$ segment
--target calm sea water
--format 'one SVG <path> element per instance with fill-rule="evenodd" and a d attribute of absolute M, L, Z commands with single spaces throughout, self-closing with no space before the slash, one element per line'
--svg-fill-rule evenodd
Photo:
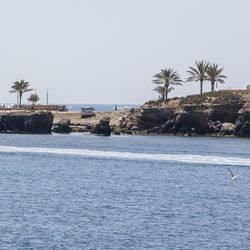
<path fill-rule="evenodd" d="M 198 138 L 155 136 L 121 136 L 101 137 L 74 133 L 69 135 L 24 135 L 0 134 L 0 249 L 143 249 L 147 248 L 158 249 L 250 249 L 250 140 L 219 138 Z M 235 174 L 243 173 L 237 180 L 232 180 L 227 168 L 231 169 Z"/>
<path fill-rule="evenodd" d="M 96 112 L 101 112 L 114 111 L 114 109 L 115 105 L 118 107 L 118 110 L 124 110 L 126 108 L 136 108 L 142 105 L 140 104 L 68 104 L 65 106 L 71 111 L 81 111 L 81 107 L 94 107 Z"/>

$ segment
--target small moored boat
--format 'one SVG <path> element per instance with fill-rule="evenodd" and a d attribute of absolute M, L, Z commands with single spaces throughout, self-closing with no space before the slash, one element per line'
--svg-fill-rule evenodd
<path fill-rule="evenodd" d="M 95 108 L 93 107 L 89 107 L 85 108 L 81 108 L 81 117 L 84 118 L 88 118 L 92 117 L 96 115 L 95 112 Z"/>

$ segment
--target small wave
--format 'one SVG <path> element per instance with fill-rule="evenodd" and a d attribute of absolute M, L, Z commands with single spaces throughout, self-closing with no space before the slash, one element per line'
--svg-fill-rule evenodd
<path fill-rule="evenodd" d="M 129 159 L 134 160 L 148 160 L 159 161 L 178 162 L 187 163 L 202 164 L 225 165 L 233 165 L 250 166 L 250 158 L 225 157 L 221 156 L 211 155 L 202 155 L 180 154 L 159 154 L 139 153 L 125 152 L 105 151 L 101 151 L 82 149 L 77 149 L 55 148 L 48 148 L 26 147 L 4 146 L 0 146 L 0 152 L 23 153 L 31 153 L 50 154 L 71 155 L 75 155 L 88 157 L 99 158 Z"/>

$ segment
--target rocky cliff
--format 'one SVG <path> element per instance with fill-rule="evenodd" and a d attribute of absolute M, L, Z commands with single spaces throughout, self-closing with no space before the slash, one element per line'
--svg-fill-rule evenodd
<path fill-rule="evenodd" d="M 141 108 L 135 109 L 131 109 L 130 114 L 121 118 L 120 125 L 113 129 L 115 133 L 142 134 L 170 134 L 174 135 L 223 136 L 237 136 L 246 137 L 250 136 L 250 106 L 246 98 L 238 94 L 214 92 L 216 93 L 208 93 L 201 95 L 195 95 L 184 98 L 175 98 L 166 102 L 156 102 L 152 101 L 144 104 Z"/>
<path fill-rule="evenodd" d="M 51 133 L 51 131 L 53 124 L 53 117 L 52 113 L 48 112 L 39 112 L 35 113 L 25 112 L 19 112 L 15 113 L 4 113 L 0 114 L 0 132 L 2 133 L 6 132 L 21 133 Z"/>

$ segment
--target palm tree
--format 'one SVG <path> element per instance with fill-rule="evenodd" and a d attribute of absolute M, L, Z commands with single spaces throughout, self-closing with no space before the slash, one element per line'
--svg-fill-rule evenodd
<path fill-rule="evenodd" d="M 165 100 L 165 96 L 166 92 L 165 90 L 165 86 L 158 86 L 154 88 L 153 91 L 155 91 L 159 93 L 160 94 L 159 99 L 164 100 Z M 167 91 L 168 91 L 169 94 L 173 89 L 174 91 L 174 87 L 169 87 Z"/>
<path fill-rule="evenodd" d="M 29 86 L 29 82 L 25 82 L 25 80 L 21 80 L 19 83 L 19 81 L 15 81 L 11 87 L 10 93 L 18 93 L 19 97 L 19 107 L 21 106 L 21 102 L 22 96 L 24 92 L 32 91 L 34 89 L 30 89 L 28 88 Z"/>
<path fill-rule="evenodd" d="M 214 92 L 214 87 L 216 82 L 216 88 L 218 82 L 224 84 L 224 80 L 223 79 L 227 78 L 226 76 L 221 74 L 221 73 L 223 70 L 223 68 L 218 69 L 218 64 L 212 64 L 214 65 L 210 65 L 207 70 L 208 79 L 211 83 L 211 92 Z"/>
<path fill-rule="evenodd" d="M 174 88 L 170 85 L 182 85 L 182 80 L 181 80 L 179 75 L 177 72 L 170 68 L 165 68 L 167 69 L 162 69 L 160 73 L 157 73 L 154 77 L 153 83 L 161 85 L 162 83 L 165 90 L 165 99 L 167 99 L 168 95 L 168 93 Z"/>
<path fill-rule="evenodd" d="M 165 100 L 165 87 L 163 86 L 158 86 L 154 88 L 153 91 L 155 91 L 159 93 L 160 94 L 159 99 L 164 100 Z"/>
<path fill-rule="evenodd" d="M 196 66 L 196 68 L 192 67 L 189 67 L 190 70 L 187 71 L 188 74 L 190 74 L 190 78 L 189 76 L 186 81 L 189 82 L 195 81 L 195 82 L 199 81 L 200 83 L 200 94 L 204 93 L 203 92 L 203 83 L 206 79 L 207 81 L 207 70 L 210 63 L 206 61 L 201 60 L 203 61 L 197 61 L 195 62 Z"/>

